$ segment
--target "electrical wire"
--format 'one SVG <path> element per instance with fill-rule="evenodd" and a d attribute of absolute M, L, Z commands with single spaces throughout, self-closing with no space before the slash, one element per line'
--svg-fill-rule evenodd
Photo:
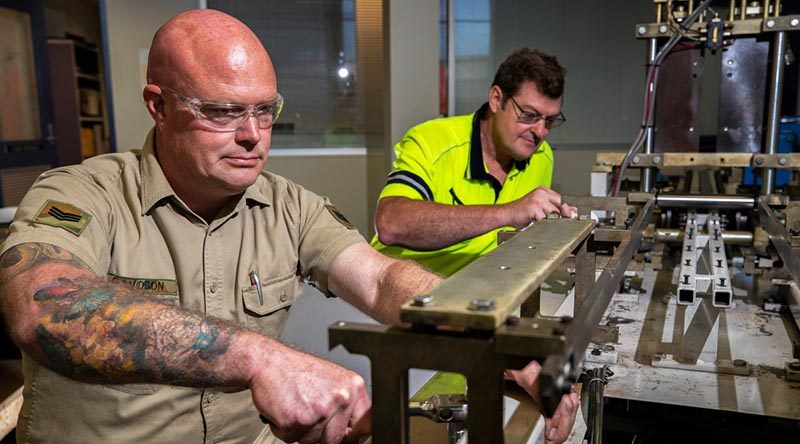
<path fill-rule="evenodd" d="M 675 33 L 661 49 L 648 67 L 642 124 L 639 133 L 625 155 L 612 185 L 609 195 L 615 197 L 619 190 L 625 172 L 634 156 L 640 149 L 647 137 L 647 130 L 653 126 L 653 115 L 656 89 L 658 82 L 658 74 L 660 66 L 664 59 L 672 50 L 675 45 L 684 37 L 683 33 Z M 704 10 L 709 7 L 712 0 L 706 0 L 697 7 L 683 23 L 688 29 L 697 20 Z"/>

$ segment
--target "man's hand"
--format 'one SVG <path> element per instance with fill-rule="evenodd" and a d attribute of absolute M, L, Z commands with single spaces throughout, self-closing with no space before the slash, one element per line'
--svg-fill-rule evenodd
<path fill-rule="evenodd" d="M 509 225 L 513 226 L 518 229 L 524 228 L 532 222 L 546 218 L 548 214 L 557 213 L 564 217 L 573 217 L 577 216 L 577 208 L 562 202 L 562 198 L 560 194 L 544 186 L 540 186 L 525 196 L 506 205 L 509 211 Z"/>
<path fill-rule="evenodd" d="M 545 443 L 564 443 L 572 430 L 575 421 L 579 406 L 579 399 L 577 393 L 572 393 L 563 396 L 555 413 L 552 418 L 545 418 Z M 538 377 L 541 370 L 541 366 L 537 362 L 533 361 L 522 370 L 506 370 L 505 375 L 507 379 L 511 379 L 515 381 L 528 392 L 537 404 L 540 405 L 540 401 L 538 397 Z"/>
<path fill-rule="evenodd" d="M 281 350 L 270 350 L 269 360 L 276 364 L 257 366 L 250 387 L 256 408 L 269 422 L 275 436 L 287 442 L 312 443 L 337 443 L 354 440 L 371 432 L 371 401 L 367 394 L 364 381 L 359 375 L 326 361 L 281 345 Z"/>

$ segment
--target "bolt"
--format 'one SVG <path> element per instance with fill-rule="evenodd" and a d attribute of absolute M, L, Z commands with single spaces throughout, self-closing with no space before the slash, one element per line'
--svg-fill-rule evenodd
<path fill-rule="evenodd" d="M 347 325 L 348 324 L 344 321 L 339 321 L 337 324 L 338 327 L 343 327 Z"/>
<path fill-rule="evenodd" d="M 729 65 L 733 65 L 734 63 L 735 62 L 731 59 L 729 59 L 725 62 Z"/>
<path fill-rule="evenodd" d="M 413 306 L 422 307 L 428 306 L 429 305 L 433 302 L 435 298 L 433 295 L 428 294 L 426 295 L 419 295 L 415 297 L 413 302 Z"/>
<path fill-rule="evenodd" d="M 747 361 L 742 359 L 735 359 L 733 362 L 734 366 L 739 367 L 744 367 L 747 365 Z"/>
<path fill-rule="evenodd" d="M 779 164 L 782 165 L 786 165 L 787 163 L 787 159 L 785 157 L 781 157 L 779 160 Z"/>
<path fill-rule="evenodd" d="M 534 329 L 538 329 L 540 326 L 538 323 L 534 323 L 530 326 Z"/>
<path fill-rule="evenodd" d="M 660 25 L 658 29 L 659 33 L 663 34 L 667 32 L 668 28 L 666 25 Z"/>
<path fill-rule="evenodd" d="M 599 348 L 594 348 L 591 352 L 592 355 L 595 356 L 599 356 L 603 353 L 602 352 Z"/>
<path fill-rule="evenodd" d="M 697 61 L 693 61 L 695 62 L 692 62 L 692 66 L 696 67 L 698 66 L 698 62 Z"/>
<path fill-rule="evenodd" d="M 790 21 L 790 25 L 793 27 L 798 27 L 796 26 L 800 25 L 800 19 L 795 18 Z"/>
<path fill-rule="evenodd" d="M 771 29 L 772 28 L 775 26 L 775 21 L 771 19 L 766 22 L 766 27 Z"/>
<path fill-rule="evenodd" d="M 728 132 L 729 130 L 729 129 L 726 125 L 723 129 L 724 132 Z"/>
<path fill-rule="evenodd" d="M 661 163 L 661 159 L 662 160 L 660 156 L 654 156 L 653 159 L 653 163 L 657 165 Z"/>
<path fill-rule="evenodd" d="M 530 245 L 528 246 L 527 247 L 527 248 L 533 250 L 531 249 L 536 249 L 536 246 Z"/>
<path fill-rule="evenodd" d="M 494 309 L 494 301 L 489 299 L 480 298 L 476 298 L 470 302 L 469 309 L 475 311 L 490 311 Z"/>
<path fill-rule="evenodd" d="M 508 270 L 512 268 L 510 266 L 502 265 L 497 267 L 499 268 L 497 269 L 502 270 Z"/>
<path fill-rule="evenodd" d="M 641 158 L 637 155 L 635 155 L 632 160 L 633 165 L 634 164 L 636 164 L 640 163 Z"/>
<path fill-rule="evenodd" d="M 694 127 L 689 127 L 689 132 L 694 132 Z"/>
<path fill-rule="evenodd" d="M 642 26 L 641 25 L 638 29 L 638 33 L 641 34 L 645 34 L 646 32 L 646 27 Z"/>
<path fill-rule="evenodd" d="M 453 417 L 453 415 L 451 409 L 447 407 L 442 407 L 438 412 L 438 416 L 441 421 L 446 422 L 450 421 Z"/>
<path fill-rule="evenodd" d="M 765 161 L 763 157 L 757 157 L 755 160 L 756 165 L 763 165 Z"/>

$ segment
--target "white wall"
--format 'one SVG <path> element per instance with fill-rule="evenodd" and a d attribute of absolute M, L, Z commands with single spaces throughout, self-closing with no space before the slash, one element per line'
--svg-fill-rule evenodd
<path fill-rule="evenodd" d="M 141 72 L 140 54 L 146 54 L 156 30 L 167 20 L 177 13 L 198 7 L 198 0 L 144 0 L 140 1 L 116 0 L 100 0 L 105 2 L 108 47 L 106 53 L 109 61 L 112 90 L 116 149 L 120 152 L 141 147 L 148 130 L 152 125 L 152 120 L 145 108 L 142 97 L 143 81 Z"/>

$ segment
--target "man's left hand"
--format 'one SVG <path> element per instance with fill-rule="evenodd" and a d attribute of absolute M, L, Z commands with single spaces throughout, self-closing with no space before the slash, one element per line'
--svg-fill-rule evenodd
<path fill-rule="evenodd" d="M 579 399 L 577 393 L 572 393 L 563 396 L 552 418 L 545 418 L 545 443 L 564 443 L 569 436 L 575 421 L 579 406 Z M 515 381 L 528 392 L 537 404 L 540 405 L 538 394 L 538 377 L 542 367 L 537 362 L 533 361 L 521 370 L 506 370 L 505 377 Z"/>

